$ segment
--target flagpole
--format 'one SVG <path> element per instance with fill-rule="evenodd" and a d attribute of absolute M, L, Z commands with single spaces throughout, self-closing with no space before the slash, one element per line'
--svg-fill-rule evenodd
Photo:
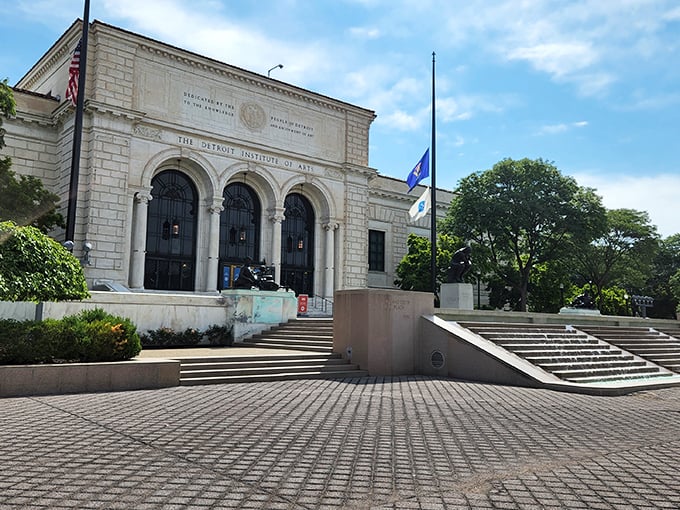
<path fill-rule="evenodd" d="M 85 0 L 84 8 L 79 69 L 77 100 L 74 127 L 68 204 L 65 238 L 66 241 L 74 241 L 77 200 L 79 176 L 80 156 L 81 150 L 85 84 L 86 74 L 89 20 L 89 14 L 90 0 Z"/>
<path fill-rule="evenodd" d="M 432 110 L 431 145 L 432 150 L 431 157 L 431 166 L 432 170 L 431 179 L 431 274 L 432 290 L 434 295 L 435 303 L 438 303 L 436 282 L 437 274 L 437 266 L 436 259 L 437 249 L 436 226 L 436 212 L 437 208 L 436 195 L 436 144 L 435 109 L 435 51 L 432 54 L 432 97 L 431 112 Z"/>

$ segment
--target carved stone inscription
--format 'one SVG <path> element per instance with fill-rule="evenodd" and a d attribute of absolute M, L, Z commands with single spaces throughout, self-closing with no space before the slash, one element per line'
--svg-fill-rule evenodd
<path fill-rule="evenodd" d="M 269 154 L 261 153 L 256 151 L 248 150 L 227 144 L 220 144 L 185 136 L 177 136 L 177 143 L 205 150 L 235 157 L 239 159 L 253 161 L 267 165 L 274 166 L 306 172 L 315 173 L 321 172 L 318 168 L 313 165 Z"/>

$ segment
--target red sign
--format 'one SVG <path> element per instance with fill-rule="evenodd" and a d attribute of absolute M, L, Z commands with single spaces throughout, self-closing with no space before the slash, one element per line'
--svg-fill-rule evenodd
<path fill-rule="evenodd" d="M 297 310 L 299 314 L 306 314 L 308 309 L 308 295 L 306 294 L 300 294 L 298 297 L 298 310 Z"/>

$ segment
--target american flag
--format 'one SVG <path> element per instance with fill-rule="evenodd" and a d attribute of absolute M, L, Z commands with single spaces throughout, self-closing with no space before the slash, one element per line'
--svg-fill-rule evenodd
<path fill-rule="evenodd" d="M 82 39 L 76 47 L 71 61 L 69 67 L 69 78 L 66 93 L 66 99 L 70 100 L 73 106 L 76 106 L 78 94 L 79 71 L 80 63 L 81 45 Z"/>

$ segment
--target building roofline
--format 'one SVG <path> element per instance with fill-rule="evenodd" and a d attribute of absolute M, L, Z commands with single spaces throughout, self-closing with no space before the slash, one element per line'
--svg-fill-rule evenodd
<path fill-rule="evenodd" d="M 150 46 L 156 46 L 160 48 L 165 48 L 173 52 L 182 54 L 188 58 L 206 64 L 210 67 L 219 68 L 247 78 L 255 79 L 263 83 L 270 83 L 282 89 L 286 89 L 291 92 L 313 97 L 320 101 L 339 108 L 348 109 L 358 111 L 374 120 L 376 116 L 375 111 L 285 82 L 203 55 L 120 27 L 96 19 L 90 23 L 90 31 L 95 30 L 100 27 L 113 31 L 119 32 L 146 42 Z M 46 57 L 57 50 L 59 46 L 63 46 L 65 39 L 74 37 L 72 32 L 82 26 L 82 19 L 77 18 L 69 27 L 26 73 L 17 83 L 17 85 L 25 80 L 41 66 L 45 64 Z"/>

